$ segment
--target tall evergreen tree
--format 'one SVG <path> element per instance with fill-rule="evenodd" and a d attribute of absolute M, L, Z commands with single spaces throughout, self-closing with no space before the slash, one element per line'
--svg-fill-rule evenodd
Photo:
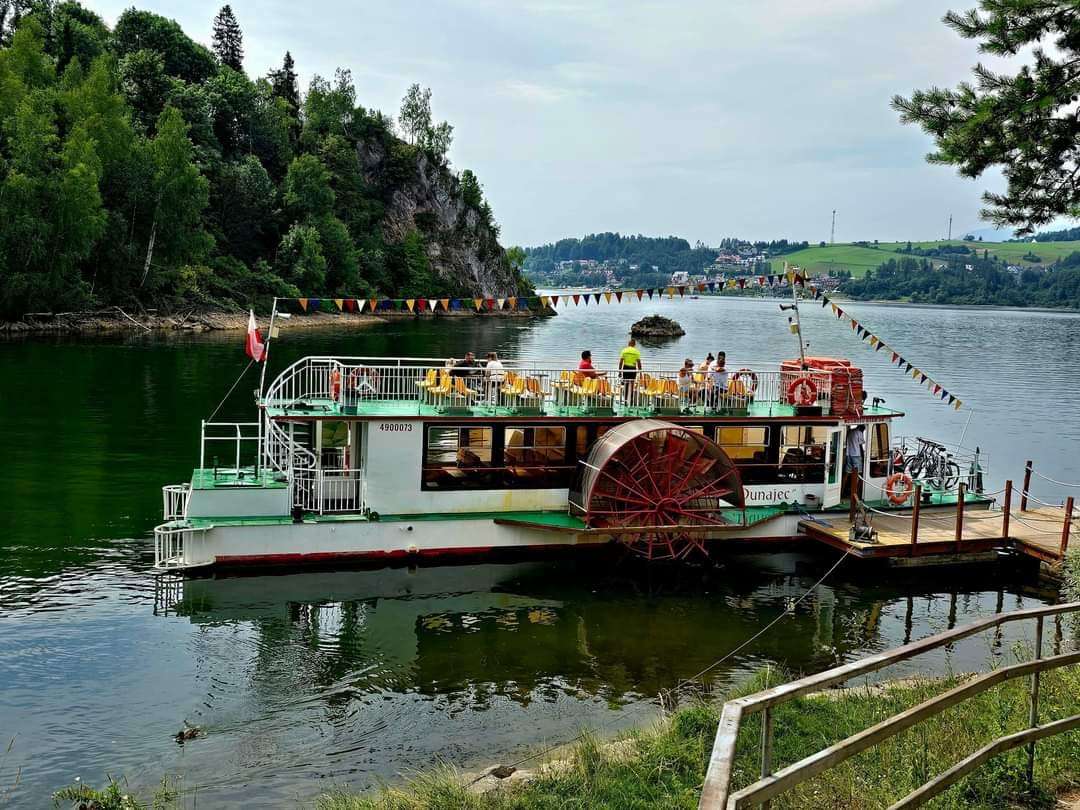
<path fill-rule="evenodd" d="M 897 96 L 892 100 L 904 123 L 916 123 L 934 138 L 936 147 L 927 160 L 957 167 L 961 175 L 975 178 L 991 167 L 1000 167 L 1009 184 L 1004 194 L 985 192 L 983 216 L 1000 226 L 1014 226 L 1022 236 L 1061 215 L 1076 216 L 1080 211 L 1080 119 L 1074 109 L 1080 93 L 1080 17 L 1075 0 L 979 0 L 979 8 L 960 13 L 950 11 L 943 21 L 964 38 L 978 40 L 980 51 L 998 57 L 1014 58 L 1007 65 L 1023 62 L 1015 73 L 997 73 L 981 63 L 973 68 L 975 83 L 963 82 L 955 89 L 916 90 L 909 98 Z"/>
<path fill-rule="evenodd" d="M 242 72 L 243 51 L 242 42 L 242 32 L 230 6 L 226 4 L 220 10 L 213 23 L 213 49 L 221 63 L 237 71 Z"/>
<path fill-rule="evenodd" d="M 297 74 L 294 69 L 295 65 L 291 53 L 286 51 L 281 69 L 269 72 L 269 78 L 274 95 L 285 100 L 291 106 L 291 111 L 295 113 L 300 108 L 300 97 Z"/>

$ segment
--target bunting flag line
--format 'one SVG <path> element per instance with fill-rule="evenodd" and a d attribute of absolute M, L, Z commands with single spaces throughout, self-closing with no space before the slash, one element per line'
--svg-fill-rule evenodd
<path fill-rule="evenodd" d="M 473 307 L 477 312 L 500 310 L 514 311 L 528 308 L 528 299 L 542 307 L 557 307 L 561 300 L 565 306 L 571 298 L 576 305 L 595 303 L 629 302 L 665 296 L 672 301 L 677 291 L 680 298 L 685 298 L 687 291 L 701 293 L 723 291 L 727 289 L 768 288 L 795 283 L 807 288 L 815 300 L 821 298 L 823 307 L 830 303 L 819 288 L 810 283 L 805 271 L 794 268 L 785 270 L 784 274 L 729 276 L 725 274 L 714 280 L 651 288 L 593 290 L 534 296 L 527 299 L 514 296 L 503 298 L 473 298 Z M 418 313 L 461 310 L 461 299 L 416 297 L 412 298 L 390 298 L 386 297 L 321 299 L 304 297 L 300 298 L 276 298 L 275 302 L 294 302 L 301 312 L 308 313 L 322 311 L 323 305 L 332 306 L 339 312 L 403 312 Z"/>
<path fill-rule="evenodd" d="M 854 332 L 858 335 L 861 341 L 867 342 L 873 351 L 888 350 L 891 356 L 890 365 L 894 365 L 934 395 L 958 410 L 962 407 L 962 402 L 924 371 L 916 367 L 882 339 L 842 309 L 825 294 L 811 287 L 811 291 L 815 298 L 820 297 L 822 307 L 829 306 L 838 319 L 846 319 Z"/>

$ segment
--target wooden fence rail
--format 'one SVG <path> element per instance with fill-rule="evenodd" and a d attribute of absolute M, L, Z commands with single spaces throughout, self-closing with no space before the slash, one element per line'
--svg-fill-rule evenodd
<path fill-rule="evenodd" d="M 998 684 L 1017 677 L 1030 676 L 1031 711 L 1028 730 L 997 739 L 910 794 L 893 807 L 900 808 L 917 807 L 996 754 L 1029 743 L 1029 762 L 1033 762 L 1035 740 L 1080 727 L 1080 715 L 1039 726 L 1038 721 L 1039 676 L 1045 671 L 1080 663 L 1080 651 L 1042 658 L 1043 618 L 1080 611 L 1080 602 L 1023 609 L 989 617 L 795 681 L 725 703 L 718 728 L 699 805 L 700 810 L 733 810 L 762 804 L 822 772 L 916 724 Z M 1001 625 L 1031 619 L 1036 621 L 1036 647 L 1034 660 L 991 671 L 774 773 L 772 759 L 772 724 L 774 707 L 798 697 L 826 689 Z M 755 712 L 763 712 L 761 747 L 761 779 L 737 792 L 732 792 L 731 782 L 737 740 L 744 718 Z"/>

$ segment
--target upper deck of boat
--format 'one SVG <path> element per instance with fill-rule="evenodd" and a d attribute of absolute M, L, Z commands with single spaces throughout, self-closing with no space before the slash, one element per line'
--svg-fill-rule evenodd
<path fill-rule="evenodd" d="M 472 367 L 450 367 L 445 360 L 425 358 L 307 357 L 287 368 L 271 384 L 261 402 L 272 419 L 319 418 L 352 419 L 469 417 L 490 419 L 516 417 L 614 419 L 655 417 L 724 418 L 763 420 L 796 418 L 807 421 L 880 420 L 903 415 L 874 401 L 853 404 L 849 395 L 838 389 L 834 400 L 833 378 L 828 372 L 730 369 L 725 381 L 698 370 L 689 375 L 670 365 L 650 364 L 631 377 L 619 370 L 600 368 L 582 373 L 576 363 L 504 361 L 502 366 L 487 368 L 483 361 Z"/>

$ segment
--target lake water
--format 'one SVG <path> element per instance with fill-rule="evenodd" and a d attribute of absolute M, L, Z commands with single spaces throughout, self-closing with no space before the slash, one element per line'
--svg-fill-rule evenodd
<path fill-rule="evenodd" d="M 240 334 L 199 336 L 0 341 L 0 411 L 7 455 L 0 521 L 0 749 L 13 737 L 11 752 L 0 756 L 0 797 L 19 775 L 11 806 L 46 806 L 49 792 L 76 779 L 100 783 L 106 773 L 127 777 L 133 789 L 150 789 L 163 774 L 178 774 L 210 806 L 243 806 L 256 790 L 262 805 L 295 805 L 339 784 L 361 788 L 443 760 L 467 767 L 503 761 L 591 726 L 609 731 L 642 722 L 656 710 L 652 699 L 731 651 L 800 596 L 836 561 L 833 552 L 742 556 L 713 567 L 659 568 L 619 559 L 579 559 L 197 579 L 165 591 L 151 574 L 152 545 L 148 532 L 161 517 L 160 485 L 186 480 L 197 458 L 198 429 L 246 363 Z M 826 311 L 809 304 L 803 318 L 813 354 L 850 356 L 865 372 L 867 390 L 907 413 L 902 432 L 963 441 L 990 456 L 989 490 L 1019 477 L 1027 457 L 1053 479 L 1080 482 L 1080 427 L 1075 400 L 1080 384 L 1080 315 L 924 308 L 855 304 L 853 314 L 963 399 L 975 412 L 953 412 L 872 351 Z M 284 331 L 270 373 L 306 353 L 460 356 L 466 349 L 537 359 L 573 358 L 585 347 L 602 363 L 612 362 L 633 320 L 652 311 L 678 318 L 688 334 L 676 342 L 644 349 L 645 363 L 727 351 L 729 368 L 772 365 L 796 351 L 776 300 L 706 299 L 573 308 L 539 321 L 463 319 L 411 321 L 331 332 Z M 808 672 L 935 632 L 956 622 L 1053 598 L 1005 571 L 881 578 L 847 563 L 772 631 L 709 674 L 722 687 L 769 663 Z M 938 670 L 977 668 L 1014 641 L 1007 635 L 968 641 L 925 663 Z M 224 406 L 218 419 L 250 419 L 254 371 Z M 205 734 L 181 747 L 171 739 L 186 720 Z M 1059 502 L 1067 490 L 1040 480 L 1035 492 Z"/>

